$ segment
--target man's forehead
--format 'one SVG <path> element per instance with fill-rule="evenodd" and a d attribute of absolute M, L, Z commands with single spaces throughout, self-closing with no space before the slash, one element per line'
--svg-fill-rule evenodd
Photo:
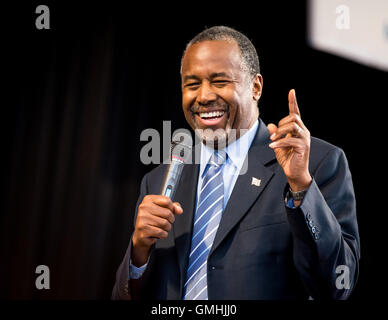
<path fill-rule="evenodd" d="M 240 68 L 241 58 L 240 50 L 237 44 L 234 40 L 210 40 L 196 43 L 187 48 L 183 59 L 182 72 L 192 71 L 209 68 L 215 69 L 211 72 L 223 72 L 225 68 L 229 69 Z"/>

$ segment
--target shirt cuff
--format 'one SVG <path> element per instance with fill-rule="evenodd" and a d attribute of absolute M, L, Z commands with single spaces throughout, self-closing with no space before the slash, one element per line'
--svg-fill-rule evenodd
<path fill-rule="evenodd" d="M 284 200 L 286 207 L 291 209 L 295 209 L 297 208 L 295 205 L 294 200 L 290 194 L 289 189 L 289 185 L 287 184 L 286 188 L 285 188 L 283 196 L 284 196 Z M 306 190 L 307 191 L 305 197 L 307 194 L 307 193 L 311 186 L 313 181 L 314 181 L 314 178 L 312 178 L 312 181 L 309 186 Z M 302 199 L 300 204 L 301 206 L 304 199 Z"/>
<path fill-rule="evenodd" d="M 285 199 L 286 205 L 289 208 L 294 209 L 296 208 L 294 203 L 294 199 L 291 197 L 290 196 L 287 200 L 287 196 Z"/>
<path fill-rule="evenodd" d="M 147 266 L 148 262 L 142 266 L 138 267 L 134 266 L 130 260 L 130 269 L 129 278 L 132 279 L 139 279 L 141 277 L 145 270 Z"/>

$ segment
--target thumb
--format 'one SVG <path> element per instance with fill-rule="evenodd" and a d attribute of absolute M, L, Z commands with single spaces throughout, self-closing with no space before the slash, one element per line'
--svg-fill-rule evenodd
<path fill-rule="evenodd" d="M 183 213 L 183 210 L 180 204 L 181 203 L 175 202 L 173 203 L 174 207 L 174 213 L 179 215 Z"/>
<path fill-rule="evenodd" d="M 270 136 L 277 131 L 277 126 L 275 124 L 271 123 L 267 125 L 267 128 L 269 132 Z"/>

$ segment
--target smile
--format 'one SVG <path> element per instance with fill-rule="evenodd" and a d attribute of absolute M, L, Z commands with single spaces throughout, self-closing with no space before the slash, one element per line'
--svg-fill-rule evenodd
<path fill-rule="evenodd" d="M 227 112 L 222 110 L 216 110 L 218 111 L 206 112 L 199 112 L 195 113 L 195 115 L 197 122 L 200 126 L 201 127 L 206 127 L 204 128 L 210 127 L 214 129 L 219 126 L 224 126 L 226 120 L 227 114 Z"/>
<path fill-rule="evenodd" d="M 214 112 L 204 112 L 198 113 L 201 119 L 209 119 L 218 118 L 222 117 L 225 113 L 225 111 L 216 111 Z"/>

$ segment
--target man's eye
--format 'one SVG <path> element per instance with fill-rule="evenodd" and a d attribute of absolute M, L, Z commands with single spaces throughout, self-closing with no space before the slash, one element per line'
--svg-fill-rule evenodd
<path fill-rule="evenodd" d="M 224 86 L 228 84 L 230 82 L 226 80 L 216 80 L 212 82 L 214 83 L 212 84 L 215 84 L 217 86 Z"/>
<path fill-rule="evenodd" d="M 194 87 L 199 86 L 199 83 L 190 83 L 186 84 L 186 87 Z"/>

